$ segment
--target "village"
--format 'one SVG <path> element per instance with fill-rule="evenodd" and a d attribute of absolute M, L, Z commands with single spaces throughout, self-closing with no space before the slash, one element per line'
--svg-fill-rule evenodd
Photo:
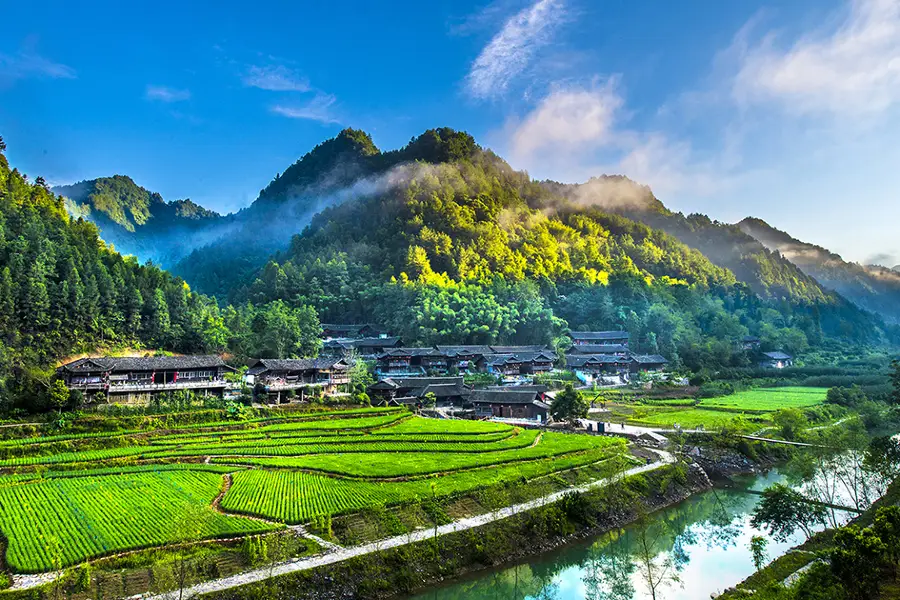
<path fill-rule="evenodd" d="M 338 402 L 348 395 L 353 366 L 361 362 L 375 381 L 366 387 L 372 406 L 404 406 L 413 410 L 431 409 L 436 416 L 477 419 L 498 419 L 546 425 L 550 420 L 550 406 L 561 383 L 565 381 L 582 390 L 614 389 L 636 384 L 651 385 L 653 381 L 677 383 L 664 355 L 635 353 L 629 348 L 630 338 L 628 331 L 573 331 L 568 334 L 570 343 L 563 353 L 544 345 L 503 346 L 497 345 L 467 345 L 403 346 L 403 340 L 372 324 L 322 324 L 322 352 L 315 358 L 253 358 L 241 372 L 216 355 L 117 357 L 88 357 L 62 364 L 56 373 L 69 389 L 80 392 L 88 404 L 148 405 L 158 395 L 185 390 L 197 396 L 236 400 L 249 389 L 254 403 L 267 405 L 303 402 L 313 398 L 328 398 Z M 793 357 L 782 352 L 759 352 L 760 340 L 750 335 L 736 342 L 746 351 L 755 355 L 761 368 L 782 369 L 793 365 Z"/>

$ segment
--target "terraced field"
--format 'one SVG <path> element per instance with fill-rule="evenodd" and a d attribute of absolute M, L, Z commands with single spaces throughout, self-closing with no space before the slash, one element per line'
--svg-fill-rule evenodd
<path fill-rule="evenodd" d="M 179 517 L 193 506 L 207 515 L 195 536 L 206 539 L 254 534 L 319 517 L 470 492 L 494 484 L 533 478 L 607 461 L 624 452 L 624 443 L 618 439 L 523 430 L 501 423 L 423 419 L 399 410 L 382 409 L 326 414 L 300 414 L 241 422 L 215 422 L 153 432 L 135 430 L 110 434 L 70 434 L 1 441 L 0 450 L 6 457 L 0 461 L 0 530 L 8 540 L 5 561 L 15 572 L 40 572 L 97 557 L 180 541 Z"/>
<path fill-rule="evenodd" d="M 793 387 L 760 388 L 738 392 L 732 395 L 702 399 L 696 407 L 684 406 L 685 400 L 675 400 L 668 403 L 664 401 L 655 401 L 648 414 L 627 417 L 634 424 L 655 427 L 672 427 L 677 424 L 683 428 L 694 428 L 717 429 L 727 424 L 743 426 L 747 431 L 757 430 L 760 424 L 770 422 L 774 412 L 783 408 L 807 408 L 821 404 L 826 400 L 827 388 Z"/>

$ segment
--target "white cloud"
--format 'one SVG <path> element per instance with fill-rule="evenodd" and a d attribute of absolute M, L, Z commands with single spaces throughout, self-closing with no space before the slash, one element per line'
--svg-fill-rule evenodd
<path fill-rule="evenodd" d="M 502 96 L 507 90 L 513 80 L 527 68 L 537 50 L 550 42 L 554 31 L 566 19 L 566 11 L 562 0 L 538 0 L 536 3 L 522 10 L 508 19 L 500 30 L 481 52 L 474 62 L 467 77 L 467 87 L 471 97 L 484 99 Z"/>
<path fill-rule="evenodd" d="M 732 157 L 726 151 L 713 159 L 702 159 L 688 141 L 653 129 L 644 130 L 628 127 L 629 114 L 624 98 L 617 92 L 618 76 L 600 83 L 596 80 L 587 86 L 558 87 L 541 100 L 521 121 L 511 121 L 503 131 L 500 143 L 509 154 L 515 166 L 526 169 L 538 178 L 546 177 L 569 182 L 582 182 L 602 174 L 622 174 L 649 186 L 661 197 L 688 193 L 704 196 L 714 194 L 730 186 L 737 177 L 732 174 L 733 165 L 725 162 Z"/>
<path fill-rule="evenodd" d="M 327 124 L 339 123 L 340 121 L 333 115 L 332 108 L 336 102 L 336 98 L 332 95 L 326 94 L 317 94 L 313 99 L 302 105 L 293 105 L 277 104 L 272 106 L 270 110 L 276 114 L 290 118 L 312 120 Z"/>
<path fill-rule="evenodd" d="M 734 82 L 733 94 L 739 102 L 774 101 L 782 103 L 792 113 L 827 113 L 855 115 L 877 114 L 900 102 L 900 3 L 896 0 L 852 0 L 849 9 L 834 29 L 807 34 L 785 49 L 776 48 L 776 36 L 770 33 L 759 43 L 752 47 L 739 38 L 740 67 Z"/>
<path fill-rule="evenodd" d="M 273 66 L 251 66 L 242 79 L 245 86 L 271 91 L 290 91 L 305 92 L 311 89 L 309 82 L 306 78 L 302 77 L 296 72 L 282 65 Z"/>
<path fill-rule="evenodd" d="M 169 103 L 184 101 L 190 99 L 191 95 L 190 91 L 185 89 L 176 89 L 165 86 L 149 85 L 146 88 L 145 97 L 149 100 L 151 100 Z"/>
<path fill-rule="evenodd" d="M 36 53 L 29 51 L 21 51 L 14 55 L 0 53 L 0 80 L 5 80 L 9 82 L 30 77 L 36 77 L 58 79 L 76 79 L 76 70 L 64 64 L 54 62 Z"/>
<path fill-rule="evenodd" d="M 615 80 L 610 80 L 603 85 L 590 88 L 558 88 L 543 99 L 538 105 L 514 130 L 511 137 L 511 150 L 514 155 L 521 158 L 528 158 L 546 151 L 562 151 L 573 152 L 585 146 L 595 146 L 608 144 L 617 111 L 622 107 L 623 101 L 615 89 Z"/>

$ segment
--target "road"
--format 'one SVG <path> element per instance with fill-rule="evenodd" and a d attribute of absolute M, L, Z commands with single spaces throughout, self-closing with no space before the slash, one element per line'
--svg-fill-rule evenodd
<path fill-rule="evenodd" d="M 590 483 L 560 491 L 528 502 L 503 508 L 486 514 L 460 520 L 437 528 L 425 529 L 367 544 L 352 547 L 340 548 L 327 553 L 308 558 L 296 559 L 277 565 L 274 569 L 266 568 L 258 569 L 200 584 L 184 590 L 184 598 L 226 590 L 262 581 L 272 576 L 278 576 L 312 569 L 341 562 L 356 557 L 427 540 L 437 535 L 448 534 L 475 528 L 550 504 L 561 499 L 567 494 L 575 491 L 582 492 L 608 484 L 610 479 L 602 479 Z M 660 456 L 660 460 L 651 464 L 638 466 L 628 470 L 617 477 L 626 477 L 654 470 L 664 465 L 675 463 L 675 457 L 666 451 L 651 450 Z M 148 600 L 178 600 L 179 592 L 171 592 L 166 594 L 137 596 Z"/>

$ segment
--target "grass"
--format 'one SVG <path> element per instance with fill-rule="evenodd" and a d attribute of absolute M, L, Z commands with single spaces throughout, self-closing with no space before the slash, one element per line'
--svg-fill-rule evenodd
<path fill-rule="evenodd" d="M 826 400 L 827 388 L 797 387 L 780 387 L 778 388 L 761 388 L 739 392 L 732 395 L 705 399 L 701 400 L 699 406 L 703 408 L 724 408 L 748 411 L 771 412 L 784 408 L 804 408 L 821 404 Z"/>
<path fill-rule="evenodd" d="M 665 410 L 654 411 L 644 416 L 634 416 L 630 421 L 635 424 L 656 427 L 673 428 L 676 424 L 685 429 L 695 429 L 701 426 L 706 430 L 717 429 L 727 424 L 736 424 L 740 427 L 745 425 L 749 429 L 757 427 L 759 422 L 766 422 L 766 419 L 757 415 L 744 415 L 714 410 L 695 408 L 697 409 Z M 754 426 L 751 421 L 758 423 Z"/>

